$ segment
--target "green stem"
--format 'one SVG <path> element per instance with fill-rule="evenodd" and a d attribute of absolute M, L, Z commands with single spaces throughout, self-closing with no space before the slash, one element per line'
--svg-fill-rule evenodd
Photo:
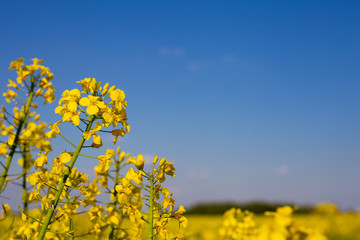
<path fill-rule="evenodd" d="M 149 177 L 150 185 L 150 189 L 149 204 L 148 221 L 148 238 L 149 240 L 153 240 L 154 238 L 153 225 L 153 212 L 154 194 L 154 176 L 152 172 Z"/>
<path fill-rule="evenodd" d="M 97 159 L 99 158 L 97 157 L 95 157 L 83 154 L 79 153 L 79 155 L 90 158 Z"/>
<path fill-rule="evenodd" d="M 66 138 L 60 133 L 57 135 L 59 135 L 71 145 L 74 147 L 77 147 L 75 145 Z"/>
<path fill-rule="evenodd" d="M 114 182 L 114 195 L 115 193 L 113 204 L 114 209 L 116 210 L 117 201 L 116 196 L 116 185 L 118 184 L 119 180 L 120 163 L 118 159 L 115 159 L 116 163 L 115 164 L 116 172 Z M 111 224 L 110 227 L 109 239 L 114 239 L 114 236 L 115 228 L 113 224 Z"/>
<path fill-rule="evenodd" d="M 67 232 L 70 234 L 71 232 L 71 239 L 74 239 L 74 231 L 75 233 L 73 218 L 72 216 L 69 220 L 69 230 L 71 231 Z M 70 204 L 70 194 L 68 194 L 67 199 L 67 203 Z"/>
<path fill-rule="evenodd" d="M 60 200 L 60 197 L 64 188 L 66 181 L 70 174 L 80 152 L 85 141 L 85 137 L 84 139 L 83 135 L 72 157 L 69 165 L 66 169 L 64 173 L 64 176 L 60 184 L 59 184 L 57 193 L 56 193 L 54 202 L 50 209 L 49 209 L 45 219 L 44 223 L 41 228 L 39 235 L 37 239 L 40 240 L 44 239 L 48 226 L 55 210 Z M 91 126 L 95 119 L 95 116 L 92 116 L 86 128 L 86 131 L 89 131 L 91 128 Z"/>
<path fill-rule="evenodd" d="M 26 178 L 27 176 L 27 167 L 28 169 L 27 162 L 26 153 L 28 152 L 28 148 L 26 143 L 24 143 L 23 146 L 23 153 L 22 151 L 23 159 L 23 169 L 22 184 L 22 188 L 23 192 L 22 197 L 23 195 L 23 204 L 24 212 L 27 213 L 28 211 L 28 201 L 27 184 Z"/>
<path fill-rule="evenodd" d="M 0 177 L 0 194 L 5 189 L 4 185 L 6 180 L 12 159 L 16 150 L 17 146 L 20 136 L 24 123 L 26 123 L 27 118 L 30 112 L 30 107 L 34 97 L 35 79 L 32 79 L 29 94 L 29 98 L 28 96 L 27 102 L 23 110 L 23 115 L 20 120 L 15 137 L 13 144 L 11 145 L 10 152 L 6 159 L 6 163 L 2 173 Z"/>

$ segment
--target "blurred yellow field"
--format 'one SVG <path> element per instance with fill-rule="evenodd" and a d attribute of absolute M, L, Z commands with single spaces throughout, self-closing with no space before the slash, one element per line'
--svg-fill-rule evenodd
<path fill-rule="evenodd" d="M 352 213 L 343 213 L 345 214 L 327 215 L 312 214 L 306 215 L 295 215 L 294 219 L 297 224 L 307 227 L 315 227 L 324 232 L 324 235 L 330 240 L 355 240 L 360 239 L 360 214 Z M 186 230 L 186 239 L 220 239 L 218 231 L 223 222 L 223 216 L 213 216 L 195 215 L 193 216 L 188 216 L 188 227 Z M 255 221 L 259 227 L 271 222 L 271 218 L 261 215 L 255 215 Z M 176 227 L 174 224 L 172 227 Z"/>
<path fill-rule="evenodd" d="M 319 239 L 338 240 L 355 240 L 360 239 L 360 214 L 356 213 L 322 214 L 312 213 L 314 214 L 294 215 L 293 218 L 295 224 L 304 228 L 311 228 L 323 233 L 326 238 L 300 238 L 298 239 L 313 240 Z M 191 240 L 204 239 L 214 240 L 219 239 L 259 239 L 254 237 L 226 238 L 221 238 L 219 232 L 224 222 L 224 217 L 220 215 L 191 215 L 186 217 L 188 218 L 188 225 L 186 229 L 180 230 L 185 239 Z M 76 239 L 94 239 L 94 236 L 87 234 L 90 224 L 87 216 L 83 215 L 79 215 L 74 220 L 76 232 Z M 255 228 L 260 228 L 266 226 L 271 226 L 273 218 L 262 215 L 255 215 L 254 218 L 256 224 Z M 5 233 L 11 224 L 12 219 L 8 218 L 0 223 L 1 239 L 9 239 L 9 235 Z M 179 232 L 178 221 L 169 221 L 168 229 L 173 232 Z M 18 229 L 22 224 L 20 217 L 15 217 L 13 225 L 13 229 Z M 109 232 L 107 228 L 99 237 L 99 239 L 108 239 Z M 125 219 L 122 225 L 123 228 L 130 228 L 131 222 L 127 219 Z M 143 228 L 143 239 L 146 239 L 146 230 Z M 275 237 L 267 239 L 271 240 L 279 240 L 283 238 Z M 58 238 L 50 238 L 54 240 Z M 288 238 L 292 240 L 296 238 Z"/>

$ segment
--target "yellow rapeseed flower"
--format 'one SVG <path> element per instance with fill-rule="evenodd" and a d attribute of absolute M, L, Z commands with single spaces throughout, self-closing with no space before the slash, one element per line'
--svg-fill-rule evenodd
<path fill-rule="evenodd" d="M 95 95 L 97 90 L 99 89 L 101 82 L 97 82 L 95 78 L 86 78 L 80 81 L 77 81 L 82 87 L 84 93 L 89 92 L 91 94 Z"/>
<path fill-rule="evenodd" d="M 1 143 L 0 146 L 0 155 L 4 155 L 8 153 L 8 147 L 6 143 Z"/>
<path fill-rule="evenodd" d="M 48 138 L 52 137 L 50 138 L 56 138 L 56 134 L 57 136 L 60 132 L 60 128 L 59 130 L 58 125 L 64 123 L 61 121 L 56 122 L 53 126 L 50 122 L 49 128 L 51 129 L 47 134 L 46 132 L 46 137 Z"/>
<path fill-rule="evenodd" d="M 97 134 L 98 131 L 101 130 L 102 127 L 100 123 L 98 121 L 95 126 L 92 130 L 84 132 L 83 135 L 83 137 L 87 140 L 89 140 L 91 136 L 92 138 L 93 136 L 93 140 L 94 144 L 98 145 L 102 145 L 102 142 L 100 136 L 98 135 Z"/>
<path fill-rule="evenodd" d="M 13 81 L 9 79 L 8 78 L 9 84 L 7 84 L 7 87 L 12 87 L 18 90 L 19 89 L 17 83 L 16 83 Z"/>
<path fill-rule="evenodd" d="M 107 106 L 103 101 L 102 102 L 100 97 L 97 97 L 89 95 L 88 97 L 84 97 L 80 99 L 80 105 L 85 106 L 87 107 L 86 112 L 90 115 L 96 115 L 99 111 L 101 109 L 106 109 L 107 107 Z"/>
<path fill-rule="evenodd" d="M 9 71 L 13 70 L 11 69 L 16 69 L 16 70 L 20 69 L 20 68 L 23 64 L 24 58 L 19 58 L 16 60 L 11 62 L 10 64 Z"/>
<path fill-rule="evenodd" d="M 15 101 L 15 97 L 19 96 L 18 95 L 17 93 L 12 90 L 8 89 L 6 93 L 3 93 L 3 95 L 5 98 L 6 102 L 10 103 L 12 101 L 10 100 Z"/>
<path fill-rule="evenodd" d="M 145 159 L 144 161 L 143 156 L 144 155 L 138 154 L 139 155 L 135 158 L 136 157 L 131 157 L 127 160 L 127 164 L 132 163 L 133 163 L 138 170 L 143 170 L 144 166 Z"/>
<path fill-rule="evenodd" d="M 125 177 L 130 180 L 132 180 L 137 184 L 141 184 L 142 182 L 142 176 L 141 172 L 134 171 L 134 169 L 132 168 L 130 168 L 127 173 Z"/>
<path fill-rule="evenodd" d="M 47 159 L 47 154 L 48 154 L 47 152 L 44 154 L 41 152 L 38 153 L 39 157 L 35 160 L 34 166 L 36 171 L 37 168 L 43 169 L 43 165 L 47 163 L 48 162 Z"/>
<path fill-rule="evenodd" d="M 181 214 L 183 214 L 187 211 L 186 210 L 183 205 L 180 205 L 179 210 L 177 211 L 173 214 L 174 218 L 178 220 L 181 227 L 186 228 L 187 224 L 187 219 Z"/>

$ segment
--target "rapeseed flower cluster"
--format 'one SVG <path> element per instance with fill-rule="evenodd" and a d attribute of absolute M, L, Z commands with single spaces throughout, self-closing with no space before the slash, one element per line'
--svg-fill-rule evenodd
<path fill-rule="evenodd" d="M 0 193 L 4 191 L 8 182 L 17 180 L 21 177 L 23 181 L 21 185 L 23 192 L 22 197 L 24 210 L 27 211 L 27 196 L 28 198 L 26 179 L 28 173 L 31 169 L 35 159 L 32 156 L 32 152 L 41 151 L 51 151 L 50 141 L 45 138 L 45 130 L 47 127 L 46 123 L 40 121 L 40 115 L 35 112 L 37 105 L 35 102 L 38 97 L 44 98 L 44 104 L 53 102 L 55 98 L 54 95 L 54 88 L 52 85 L 53 73 L 51 73 L 49 68 L 42 65 L 44 61 L 36 58 L 32 59 L 33 63 L 30 65 L 26 65 L 23 58 L 20 58 L 15 61 L 11 62 L 9 70 L 16 70 L 17 76 L 16 81 L 8 79 L 7 90 L 3 95 L 7 106 L 1 106 L 0 115 L 0 134 L 1 138 L 0 148 L 1 166 L 3 167 L 0 177 Z M 13 158 L 18 155 L 22 155 L 18 160 L 18 164 L 23 168 L 21 173 L 9 173 Z"/>
<path fill-rule="evenodd" d="M 256 239 L 257 230 L 256 225 L 254 219 L 254 214 L 248 211 L 243 211 L 240 209 L 232 208 L 224 213 L 224 217 L 223 226 L 219 230 L 219 234 L 221 239 L 252 240 Z"/>
<path fill-rule="evenodd" d="M 25 88 L 31 92 L 35 90 L 35 96 L 37 97 L 42 96 L 44 99 L 44 104 L 53 102 L 55 99 L 54 92 L 54 88 L 52 85 L 53 73 L 51 73 L 49 68 L 40 64 L 45 62 L 44 61 L 36 58 L 32 59 L 33 64 L 27 66 L 24 62 L 24 58 L 20 58 L 15 61 L 12 61 L 10 65 L 9 70 L 16 70 L 17 74 L 16 82 L 9 79 L 7 87 L 9 88 L 3 95 L 8 103 L 15 100 L 15 98 L 19 95 L 17 91 L 21 89 Z"/>
<path fill-rule="evenodd" d="M 295 208 L 288 206 L 285 206 L 277 208 L 276 212 L 265 212 L 265 215 L 273 217 L 273 221 L 269 223 L 265 224 L 260 227 L 256 226 L 253 213 L 233 208 L 224 213 L 224 219 L 222 227 L 219 230 L 220 239 L 247 240 L 327 240 L 327 237 L 322 233 L 322 229 L 305 227 L 306 226 L 301 226 L 296 223 L 292 215 Z"/>
<path fill-rule="evenodd" d="M 86 78 L 77 82 L 82 87 L 64 91 L 54 112 L 61 115 L 61 120 L 49 125 L 49 130 L 46 134 L 42 131 L 42 137 L 55 138 L 59 136 L 71 144 L 74 150 L 65 150 L 58 156 L 52 159 L 48 157 L 51 149 L 45 147 L 51 145 L 42 143 L 38 156 L 33 162 L 35 172 L 27 176 L 27 182 L 33 186 L 33 190 L 25 196 L 29 204 L 37 203 L 40 207 L 40 212 L 22 210 L 24 225 L 11 233 L 11 238 L 42 239 L 66 239 L 70 237 L 75 238 L 74 218 L 79 212 L 79 207 L 86 208 L 90 223 L 88 234 L 96 238 L 103 238 L 105 230 L 108 231 L 108 239 L 142 239 L 144 223 L 149 225 L 148 235 L 153 239 L 156 235 L 162 239 L 180 239 L 183 235 L 179 233 L 174 234 L 165 227 L 171 218 L 176 219 L 181 227 L 187 226 L 187 220 L 183 215 L 185 208 L 181 205 L 178 211 L 174 210 L 175 200 L 169 190 L 161 185 L 165 180 L 166 175 L 174 177 L 175 167 L 163 157 L 158 164 L 158 156 L 153 161 L 153 167 L 149 173 L 144 169 L 145 161 L 140 153 L 136 158 L 118 148 L 116 151 L 107 148 L 103 154 L 94 157 L 83 154 L 83 150 L 89 147 L 94 148 L 99 148 L 103 146 L 102 134 L 111 133 L 114 138 L 113 142 L 115 145 L 119 137 L 124 136 L 130 129 L 127 119 L 126 110 L 127 105 L 124 92 L 114 86 L 104 85 L 92 78 Z M 87 175 L 80 172 L 74 165 L 79 156 L 98 159 L 98 163 L 94 168 L 95 178 L 91 181 Z M 61 133 L 61 125 L 70 122 L 76 129 L 80 131 L 78 144 L 74 144 Z M 36 127 L 30 123 L 22 135 L 26 137 L 35 135 Z M 107 193 L 110 197 L 108 202 L 97 200 L 102 193 Z M 123 220 L 127 218 L 131 221 L 130 229 L 122 226 Z M 149 207 L 148 212 L 143 211 L 144 203 Z M 144 195 L 142 191 L 147 191 L 150 195 Z M 3 128 L 8 131 L 12 129 Z M 143 182 L 148 181 L 149 185 Z"/>
<path fill-rule="evenodd" d="M 98 148 L 103 145 L 98 132 L 103 128 L 111 126 L 116 128 L 119 123 L 124 126 L 122 128 L 114 129 L 111 132 L 114 137 L 113 144 L 116 144 L 118 137 L 123 136 L 130 131 L 130 127 L 127 121 L 126 109 L 127 105 L 124 92 L 114 86 L 110 87 L 108 83 L 101 87 L 101 82 L 97 82 L 95 78 L 86 78 L 77 82 L 82 86 L 82 92 L 78 89 L 66 90 L 63 92 L 62 97 L 59 101 L 59 105 L 54 111 L 62 116 L 62 120 L 53 125 L 48 135 L 54 137 L 55 135 L 60 133 L 58 126 L 64 122 L 70 122 L 76 126 L 80 125 L 80 120 L 84 122 L 89 120 L 89 116 L 94 116 L 94 120 L 101 119 L 101 123 L 97 122 L 94 128 L 83 133 L 84 138 L 88 141 L 91 137 L 93 140 L 92 146 Z M 86 120 L 80 118 L 80 114 L 84 114 L 88 119 Z M 82 96 L 84 94 L 87 96 Z"/>
<path fill-rule="evenodd" d="M 265 216 L 272 216 L 275 220 L 270 224 L 265 225 L 259 230 L 259 234 L 258 238 L 259 240 L 274 239 L 285 240 L 289 239 L 300 240 L 327 240 L 327 237 L 322 233 L 322 229 L 305 227 L 306 226 L 301 226 L 297 224 L 292 216 L 293 212 L 298 208 L 296 207 L 285 206 L 277 208 L 276 212 L 265 212 Z"/>
<path fill-rule="evenodd" d="M 102 187 L 107 187 L 107 176 L 111 159 L 115 157 L 114 150 L 107 150 L 105 154 L 97 157 L 100 163 L 95 169 L 95 173 L 100 176 L 94 182 L 90 182 L 87 175 L 77 171 L 74 165 L 83 148 L 86 141 L 92 139 L 92 143 L 89 147 L 100 148 L 103 144 L 100 136 L 100 132 L 108 132 L 113 134 L 115 138 L 114 145 L 118 136 L 123 136 L 131 129 L 128 124 L 125 110 L 127 105 L 123 91 L 113 86 L 109 88 L 109 83 L 103 86 L 93 78 L 86 78 L 77 82 L 81 85 L 81 89 L 66 90 L 62 93 L 62 97 L 59 101 L 59 105 L 55 109 L 55 113 L 61 114 L 62 120 L 50 125 L 50 131 L 45 135 L 50 138 L 54 138 L 59 135 L 69 142 L 76 148 L 74 152 L 64 151 L 59 156 L 52 159 L 52 165 L 50 166 L 47 156 L 48 152 L 40 153 L 34 165 L 38 171 L 30 175 L 27 180 L 34 188 L 29 197 L 29 201 L 40 201 L 43 210 L 50 209 L 38 221 L 43 223 L 37 237 L 42 239 L 50 233 L 46 231 L 53 221 L 61 222 L 73 219 L 79 205 L 90 206 L 89 212 L 98 217 L 103 207 L 97 205 L 96 196 L 100 194 L 97 184 L 100 182 Z M 76 126 L 77 129 L 81 131 L 80 140 L 77 146 L 69 141 L 61 133 L 59 126 L 65 122 L 69 122 Z M 120 122 L 122 128 L 111 130 L 113 131 L 103 130 L 111 125 L 116 128 Z M 96 223 L 90 232 L 93 233 L 100 232 L 95 227 L 100 225 Z M 45 191 L 46 195 L 41 195 L 41 190 Z M 91 221 L 94 221 L 95 217 L 90 217 Z M 80 122 L 84 125 L 82 130 Z"/>
<path fill-rule="evenodd" d="M 163 158 L 158 162 L 159 158 L 157 155 L 152 162 L 152 169 L 148 172 L 145 171 L 141 173 L 147 180 L 149 184 L 141 186 L 150 194 L 144 196 L 148 203 L 149 210 L 147 216 L 143 216 L 148 225 L 148 234 L 151 240 L 154 236 L 158 236 L 162 239 L 179 239 L 183 238 L 183 234 L 181 232 L 175 233 L 168 230 L 167 226 L 171 218 L 177 219 L 180 228 L 186 228 L 187 224 L 187 218 L 183 215 L 186 211 L 184 207 L 181 204 L 178 210 L 174 212 L 174 208 L 176 202 L 173 198 L 173 193 L 161 184 L 166 180 L 165 175 L 175 177 L 175 169 L 172 163 Z M 137 168 L 141 169 L 143 165 L 142 160 L 142 156 L 138 156 L 137 159 L 132 161 Z"/>

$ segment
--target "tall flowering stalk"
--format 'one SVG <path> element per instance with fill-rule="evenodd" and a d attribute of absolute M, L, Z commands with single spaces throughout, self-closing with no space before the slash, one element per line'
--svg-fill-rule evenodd
<path fill-rule="evenodd" d="M 18 60 L 11 62 L 9 70 L 15 69 L 17 73 L 17 77 L 16 82 L 9 80 L 7 86 L 9 89 L 3 95 L 7 103 L 15 102 L 12 115 L 3 105 L 1 114 L 0 127 L 1 131 L 0 135 L 8 137 L 7 141 L 3 141 L 0 145 L 0 154 L 6 157 L 5 165 L 3 163 L 3 170 L 0 176 L 0 192 L 4 191 L 8 178 L 8 174 L 14 155 L 19 147 L 21 152 L 27 151 L 24 146 L 30 147 L 29 143 L 25 143 L 29 140 L 25 134 L 32 130 L 26 131 L 25 126 L 35 127 L 28 120 L 36 114 L 31 114 L 31 108 L 36 108 L 37 106 L 34 102 L 37 97 L 41 96 L 45 99 L 44 104 L 53 102 L 55 98 L 54 95 L 54 88 L 51 81 L 53 79 L 53 75 L 50 71 L 50 69 L 42 65 L 43 61 L 36 58 L 32 59 L 33 63 L 32 65 L 26 65 L 23 58 L 19 58 Z M 23 157 L 25 169 L 23 172 L 24 175 L 28 168 L 25 162 L 28 159 Z M 25 93 L 25 98 L 22 97 L 21 93 Z M 35 116 L 35 121 L 38 120 L 39 116 Z M 17 106 L 21 106 L 20 110 Z M 30 137 L 34 139 L 34 135 Z"/>
<path fill-rule="evenodd" d="M 46 139 L 45 134 L 45 130 L 47 127 L 47 125 L 39 120 L 40 115 L 35 115 L 33 118 L 34 112 L 28 117 L 30 117 L 23 130 L 21 136 L 21 143 L 19 148 L 23 158 L 18 159 L 18 163 L 22 168 L 22 172 L 20 175 L 22 179 L 22 188 L 23 192 L 22 196 L 23 204 L 24 211 L 27 212 L 29 202 L 28 197 L 28 193 L 27 189 L 28 187 L 26 179 L 30 170 L 34 164 L 34 160 L 31 152 L 38 151 L 42 151 L 49 152 L 52 150 L 49 139 Z"/>
<path fill-rule="evenodd" d="M 152 240 L 157 236 L 163 239 L 180 239 L 184 236 L 180 233 L 173 233 L 167 229 L 167 225 L 172 217 L 178 221 L 181 228 L 185 228 L 187 225 L 187 219 L 183 215 L 186 211 L 182 204 L 177 211 L 173 213 L 176 201 L 173 198 L 173 193 L 170 192 L 168 188 L 162 186 L 162 184 L 166 179 L 166 175 L 173 177 L 175 177 L 175 169 L 172 163 L 163 158 L 158 162 L 159 157 L 157 156 L 153 159 L 151 171 L 144 171 L 144 161 L 143 157 L 140 153 L 136 158 L 134 157 L 129 158 L 127 162 L 134 164 L 137 170 L 130 168 L 125 177 L 121 184 L 117 185 L 116 190 L 119 194 L 119 199 L 123 195 L 131 195 L 131 191 L 126 191 L 129 181 L 132 181 L 147 193 L 142 198 L 148 207 L 148 213 L 143 213 L 129 202 L 127 203 L 128 207 L 126 209 L 131 221 L 135 224 L 141 224 L 141 222 L 145 222 L 148 224 L 147 239 Z M 143 177 L 147 179 L 147 183 L 143 183 Z"/>
<path fill-rule="evenodd" d="M 187 226 L 187 220 L 183 215 L 185 208 L 181 205 L 179 210 L 173 213 L 175 202 L 169 190 L 161 185 L 165 180 L 165 175 L 171 176 L 175 177 L 173 164 L 169 162 L 163 157 L 158 165 L 158 157 L 154 158 L 152 167 L 148 173 L 144 168 L 145 161 L 140 153 L 137 157 L 132 157 L 119 149 L 117 151 L 118 157 L 114 157 L 115 155 L 113 150 L 107 149 L 105 155 L 98 156 L 99 164 L 94 169 L 97 176 L 91 185 L 92 187 L 86 188 L 86 192 L 95 192 L 95 194 L 88 193 L 89 196 L 85 202 L 89 205 L 92 205 L 88 212 L 91 223 L 90 233 L 99 239 L 103 239 L 105 230 L 109 227 L 108 239 L 143 239 L 143 230 L 145 222 L 148 225 L 146 234 L 148 239 L 181 239 L 183 234 L 170 232 L 167 228 L 167 225 L 172 218 L 177 219 L 182 229 Z M 98 192 L 97 183 L 102 189 L 107 189 L 110 194 L 111 202 L 107 203 L 105 208 L 101 205 L 96 203 L 94 196 Z M 121 228 L 121 223 L 124 218 L 128 218 L 132 224 L 130 229 Z M 110 177 L 114 182 L 114 186 L 111 191 L 108 187 L 108 180 Z M 127 173 L 122 177 L 119 172 L 126 167 Z M 142 209 L 145 203 L 148 207 L 148 211 L 143 213 Z M 113 170 L 111 167 L 111 159 L 113 159 Z M 115 172 L 115 176 L 110 175 Z M 104 212 L 110 212 L 105 215 Z M 95 191 L 90 189 L 96 189 Z"/>
<path fill-rule="evenodd" d="M 121 152 L 121 148 L 119 146 L 117 149 L 118 158 L 115 158 L 114 165 L 114 167 L 115 177 L 113 178 L 114 182 L 114 186 L 112 190 L 111 192 L 110 190 L 110 197 L 112 201 L 109 205 L 110 206 L 109 211 L 109 216 L 110 228 L 109 237 L 107 237 L 111 240 L 115 238 L 116 230 L 120 228 L 119 227 L 121 222 L 119 214 L 116 210 L 117 210 L 118 206 L 116 196 L 116 192 L 115 187 L 120 181 L 120 171 L 122 167 L 121 164 L 123 160 L 124 160 L 126 156 L 125 152 Z M 105 170 L 105 174 L 102 176 L 107 177 L 109 176 L 109 172 Z M 98 173 L 102 174 L 104 172 L 102 171 Z"/>
<path fill-rule="evenodd" d="M 123 91 L 113 86 L 109 88 L 109 84 L 105 84 L 102 88 L 101 83 L 93 79 L 87 78 L 78 82 L 82 88 L 82 92 L 78 89 L 69 90 L 64 91 L 55 112 L 62 116 L 62 120 L 50 126 L 51 130 L 47 133 L 49 137 L 55 137 L 59 135 L 76 147 L 75 152 L 64 152 L 58 158 L 54 159 L 54 163 L 52 167 L 52 171 L 60 174 L 57 187 L 51 185 L 51 188 L 56 190 L 49 209 L 43 222 L 38 237 L 39 240 L 44 238 L 56 209 L 59 203 L 66 195 L 67 184 L 72 180 L 68 177 L 73 173 L 75 163 L 82 150 L 86 141 L 92 138 L 93 142 L 89 147 L 100 148 L 103 144 L 99 132 L 110 132 L 114 137 L 114 143 L 116 143 L 118 137 L 123 136 L 130 130 L 130 126 L 127 124 L 125 95 Z M 70 122 L 79 129 L 82 133 L 79 143 L 75 145 L 65 138 L 61 133 L 58 126 L 64 122 Z M 47 186 L 41 178 L 37 178 L 35 173 L 30 180 L 39 187 Z M 42 170 L 47 161 L 46 157 L 40 156 L 34 163 Z M 116 128 L 119 122 L 123 127 L 119 129 L 107 130 L 101 128 L 107 128 L 111 125 Z M 85 125 L 85 130 L 81 130 L 80 121 Z M 33 195 L 40 194 L 35 187 Z"/>
<path fill-rule="evenodd" d="M 87 187 L 83 189 L 84 194 L 89 196 L 84 201 L 85 205 L 92 205 L 88 212 L 88 213 L 91 224 L 89 231 L 90 234 L 99 239 L 103 239 L 104 237 L 105 230 L 108 229 L 108 239 L 135 239 L 141 235 L 141 229 L 138 225 L 133 227 L 131 232 L 121 226 L 125 217 L 132 217 L 133 210 L 129 216 L 127 209 L 130 204 L 134 210 L 141 210 L 142 204 L 140 197 L 140 188 L 130 183 L 129 179 L 123 177 L 120 171 L 129 166 L 129 161 L 124 160 L 129 159 L 130 154 L 123 151 L 118 147 L 115 154 L 115 151 L 111 149 L 107 149 L 104 155 L 98 156 L 99 164 L 94 167 L 96 177 L 92 183 Z M 109 194 L 110 200 L 109 202 L 99 201 L 96 200 L 96 196 L 100 193 L 99 188 L 103 192 Z M 89 194 L 89 192 L 93 192 L 94 194 Z M 108 182 L 112 179 L 112 183 Z M 125 185 L 120 184 L 125 183 Z"/>
<path fill-rule="evenodd" d="M 176 202 L 173 198 L 173 193 L 169 191 L 169 189 L 161 185 L 166 180 L 165 175 L 175 177 L 175 169 L 172 163 L 167 161 L 166 158 L 162 158 L 158 164 L 159 157 L 157 156 L 153 159 L 151 172 L 144 172 L 149 184 L 142 186 L 149 194 L 146 199 L 148 202 L 149 211 L 148 212 L 148 239 L 153 240 L 156 235 L 163 239 L 182 239 L 183 235 L 180 233 L 175 233 L 171 232 L 167 229 L 167 225 L 172 217 L 179 222 L 179 227 L 186 228 L 187 224 L 187 218 L 183 215 L 186 211 L 182 204 L 177 211 L 173 212 Z"/>

